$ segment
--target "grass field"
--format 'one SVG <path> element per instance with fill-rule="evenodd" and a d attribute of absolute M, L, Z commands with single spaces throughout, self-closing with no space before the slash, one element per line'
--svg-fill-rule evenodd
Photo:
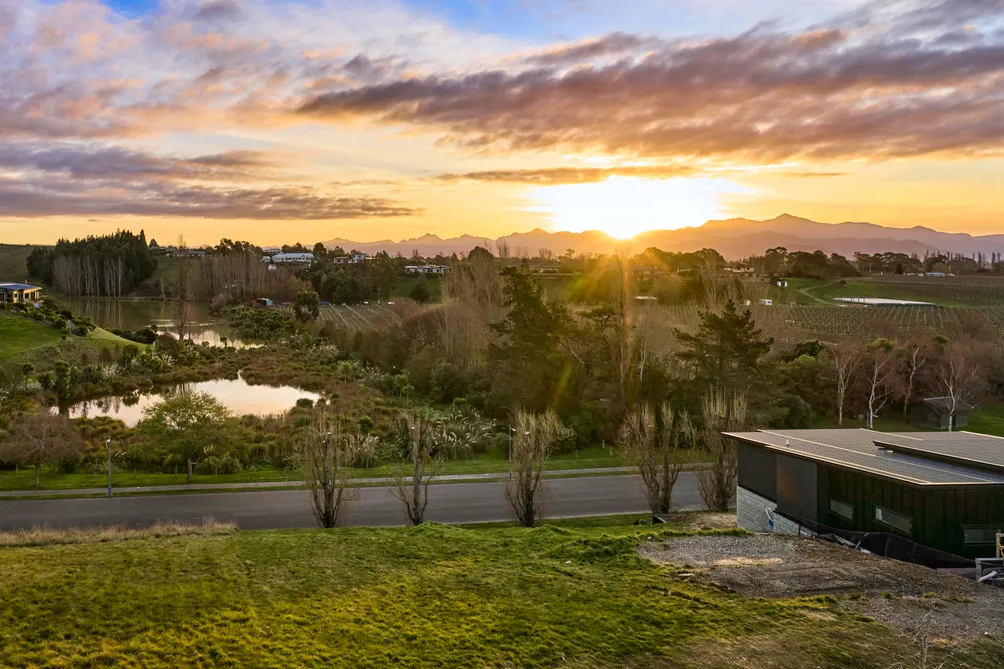
<path fill-rule="evenodd" d="M 117 344 L 121 346 L 132 343 L 99 327 L 86 337 L 68 336 L 64 342 L 59 331 L 30 319 L 0 312 L 0 362 L 16 356 L 25 360 L 40 363 L 47 368 L 56 360 L 62 358 L 71 359 L 77 357 L 83 352 L 95 353 L 104 348 L 112 349 Z"/>
<path fill-rule="evenodd" d="M 360 529 L 240 532 L 37 547 L 0 549 L 0 664 L 9 667 L 387 667 L 543 667 L 606 668 L 833 667 L 885 668 L 917 653 L 912 638 L 841 608 L 833 598 L 785 600 L 750 599 L 676 575 L 684 570 L 655 565 L 634 553 L 638 544 L 671 536 L 672 530 L 635 527 L 622 517 L 602 523 L 556 524 L 531 530 L 508 527 L 463 528 L 428 525 L 410 529 Z M 982 640 L 953 653 L 951 667 L 996 668 L 1003 659 L 996 644 Z M 936 646 L 930 659 L 937 667 L 945 655 Z"/>
<path fill-rule="evenodd" d="M 553 457 L 548 465 L 551 470 L 591 469 L 623 466 L 628 464 L 617 449 L 595 447 Z M 225 475 L 196 474 L 195 482 L 200 484 L 223 483 L 256 483 L 301 480 L 299 471 L 273 468 L 263 468 L 257 470 Z M 57 473 L 43 468 L 39 490 L 62 490 L 105 487 L 107 483 L 107 474 L 102 472 Z M 467 460 L 447 462 L 442 469 L 442 475 L 459 474 L 501 473 L 508 471 L 508 461 L 505 453 L 486 453 Z M 180 485 L 186 483 L 185 473 L 134 472 L 115 470 L 114 485 L 120 487 L 170 485 Z M 33 489 L 33 471 L 0 470 L 0 491 Z M 357 478 L 390 477 L 392 473 L 389 464 L 371 468 L 353 470 L 352 475 Z M 695 451 L 686 455 L 688 461 L 699 462 L 702 455 Z"/>
<path fill-rule="evenodd" d="M 29 246 L 0 244 L 0 282 L 23 282 L 28 278 L 28 274 L 26 264 L 26 259 L 33 247 Z"/>

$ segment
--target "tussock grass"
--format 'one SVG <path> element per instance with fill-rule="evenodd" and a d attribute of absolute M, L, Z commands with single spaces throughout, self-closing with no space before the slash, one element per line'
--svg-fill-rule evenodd
<path fill-rule="evenodd" d="M 139 539 L 190 536 L 207 536 L 234 533 L 238 527 L 233 523 L 224 523 L 206 519 L 202 524 L 186 524 L 169 522 L 157 523 L 145 528 L 131 529 L 121 526 L 86 528 L 62 528 L 40 527 L 9 532 L 0 532 L 0 548 L 23 547 L 33 547 L 54 545 L 103 543 Z"/>
<path fill-rule="evenodd" d="M 673 540 L 671 527 L 642 528 L 621 517 L 608 526 L 467 529 L 430 523 L 416 528 L 348 528 L 332 530 L 247 531 L 208 536 L 189 535 L 147 540 L 0 550 L 0 667 L 262 667 L 407 667 L 411 668 L 472 667 L 719 669 L 725 667 L 788 669 L 886 669 L 917 653 L 914 639 L 843 609 L 831 598 L 750 599 L 695 580 L 677 577 L 679 567 L 658 565 L 636 554 L 640 542 Z M 1004 654 L 994 643 L 976 644 L 954 650 L 949 665 L 956 669 L 1000 669 Z M 933 667 L 949 659 L 946 650 L 932 649 Z"/>

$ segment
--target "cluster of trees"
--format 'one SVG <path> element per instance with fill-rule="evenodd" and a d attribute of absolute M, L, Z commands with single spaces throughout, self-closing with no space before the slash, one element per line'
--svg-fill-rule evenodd
<path fill-rule="evenodd" d="M 55 247 L 35 247 L 27 258 L 27 269 L 31 275 L 39 278 L 65 294 L 73 296 L 122 297 L 152 275 L 157 266 L 157 261 L 148 245 L 143 231 L 138 235 L 128 231 L 119 231 L 110 235 L 89 237 L 72 241 L 60 238 Z"/>

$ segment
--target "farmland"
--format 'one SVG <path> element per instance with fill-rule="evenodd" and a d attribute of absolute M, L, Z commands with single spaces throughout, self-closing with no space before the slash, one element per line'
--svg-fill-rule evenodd
<path fill-rule="evenodd" d="M 25 245 L 8 245 L 0 244 L 0 282 L 5 281 L 18 282 L 26 280 L 28 277 L 26 263 L 26 259 L 33 247 Z"/>
<path fill-rule="evenodd" d="M 399 322 L 402 318 L 402 311 L 394 305 L 322 305 L 318 321 L 322 323 L 334 323 L 336 327 L 357 330 L 380 329 L 391 324 Z"/>

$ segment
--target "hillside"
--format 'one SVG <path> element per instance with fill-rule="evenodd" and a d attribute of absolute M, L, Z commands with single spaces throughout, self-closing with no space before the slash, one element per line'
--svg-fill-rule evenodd
<path fill-rule="evenodd" d="M 68 336 L 65 341 L 58 330 L 27 318 L 16 316 L 0 311 L 0 364 L 16 357 L 20 360 L 35 362 L 38 367 L 49 367 L 57 359 L 75 359 L 86 353 L 93 355 L 105 348 L 112 350 L 116 345 L 121 346 L 133 343 L 99 327 L 86 337 Z"/>
<path fill-rule="evenodd" d="M 635 549 L 661 546 L 674 530 L 636 527 L 616 519 L 570 521 L 531 530 L 496 526 L 468 529 L 431 524 L 409 529 L 359 529 L 238 532 L 222 528 L 221 533 L 114 541 L 114 532 L 88 544 L 0 548 L 0 657 L 4 666 L 281 667 L 530 667 L 707 669 L 729 667 L 837 668 L 883 669 L 919 655 L 913 638 L 864 616 L 832 597 L 763 599 L 735 594 L 693 577 L 692 571 L 639 556 Z M 1003 659 L 998 645 L 979 640 L 931 648 L 932 665 L 991 669 Z"/>
<path fill-rule="evenodd" d="M 540 249 L 548 249 L 558 256 L 573 248 L 577 253 L 609 253 L 619 246 L 638 252 L 652 246 L 671 251 L 694 251 L 704 248 L 717 248 L 727 259 L 734 260 L 780 245 L 792 251 L 821 251 L 849 256 L 856 252 L 877 253 L 890 251 L 922 255 L 926 252 L 977 253 L 1004 253 L 1004 235 L 974 236 L 962 233 L 946 233 L 922 227 L 901 229 L 860 222 L 823 223 L 785 214 L 773 219 L 761 221 L 740 218 L 710 221 L 699 227 L 645 232 L 628 241 L 616 240 L 602 232 L 549 232 L 539 229 L 524 233 L 515 233 L 496 240 L 488 240 L 470 235 L 444 239 L 432 234 L 400 241 L 384 240 L 369 242 L 335 239 L 324 243 L 330 248 L 335 246 L 371 253 L 382 251 L 409 256 L 416 250 L 423 256 L 468 252 L 477 245 L 495 245 L 504 240 L 514 255 L 523 250 L 535 256 Z"/>
<path fill-rule="evenodd" d="M 28 274 L 26 266 L 26 260 L 33 247 L 29 245 L 12 245 L 0 244 L 0 282 L 23 282 L 28 278 Z"/>

